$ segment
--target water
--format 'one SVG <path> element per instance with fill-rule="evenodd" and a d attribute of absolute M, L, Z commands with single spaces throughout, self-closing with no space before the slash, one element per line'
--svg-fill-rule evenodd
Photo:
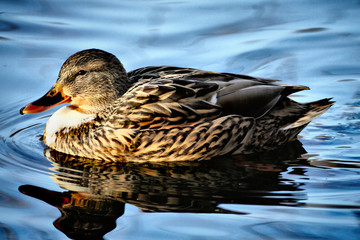
<path fill-rule="evenodd" d="M 104 239 L 358 239 L 360 235 L 360 110 L 360 58 L 359 1 L 195 1 L 33 1 L 25 0 L 17 1 L 3 0 L 0 4 L 0 74 L 0 183 L 0 239 L 67 239 L 66 235 L 87 234 L 89 239 L 105 235 Z M 55 109 L 41 114 L 20 116 L 19 108 L 42 95 L 53 84 L 62 63 L 72 53 L 87 48 L 99 48 L 116 54 L 128 70 L 150 65 L 171 65 L 200 68 L 206 70 L 241 73 L 270 78 L 282 79 L 284 83 L 310 86 L 312 90 L 297 94 L 293 99 L 304 102 L 332 96 L 337 102 L 329 111 L 309 125 L 301 134 L 299 142 L 288 145 L 269 153 L 192 163 L 150 164 L 130 164 L 99 166 L 86 163 L 78 164 L 72 159 L 48 150 L 40 140 L 46 121 Z"/>

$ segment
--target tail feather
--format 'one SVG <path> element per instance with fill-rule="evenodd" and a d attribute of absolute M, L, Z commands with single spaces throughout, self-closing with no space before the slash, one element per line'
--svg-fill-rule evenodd
<path fill-rule="evenodd" d="M 286 129 L 296 128 L 301 126 L 305 126 L 313 120 L 321 115 L 335 103 L 335 101 L 329 101 L 333 98 L 327 98 L 312 102 L 305 104 L 307 105 L 309 110 L 302 116 L 294 122 L 282 128 L 282 130 L 288 130 Z"/>

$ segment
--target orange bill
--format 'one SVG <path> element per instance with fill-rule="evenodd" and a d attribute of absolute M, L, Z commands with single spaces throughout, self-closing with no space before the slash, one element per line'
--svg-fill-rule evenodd
<path fill-rule="evenodd" d="M 59 105 L 63 103 L 67 103 L 71 101 L 71 98 L 63 93 L 61 87 L 59 91 L 59 84 L 55 84 L 44 96 L 20 109 L 20 114 L 33 113 L 37 113 L 42 112 L 51 108 L 55 106 Z"/>

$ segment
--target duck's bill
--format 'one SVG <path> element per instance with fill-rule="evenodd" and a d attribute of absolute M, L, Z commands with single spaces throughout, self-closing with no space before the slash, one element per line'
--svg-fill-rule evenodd
<path fill-rule="evenodd" d="M 55 87 L 54 87 L 42 97 L 39 99 L 31 103 L 20 109 L 20 114 L 35 113 L 37 113 L 45 111 L 53 107 L 61 104 L 70 102 L 71 101 L 70 97 L 62 93 L 62 91 L 57 91 Z"/>

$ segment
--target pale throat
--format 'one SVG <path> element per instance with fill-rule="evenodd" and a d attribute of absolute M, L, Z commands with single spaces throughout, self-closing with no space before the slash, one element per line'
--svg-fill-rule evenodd
<path fill-rule="evenodd" d="M 96 116 L 96 114 L 85 113 L 80 111 L 74 110 L 74 106 L 64 106 L 54 113 L 49 119 L 46 125 L 44 133 L 44 140 L 45 144 L 49 146 L 56 141 L 56 133 L 60 132 L 60 131 L 64 134 L 68 133 L 71 130 L 79 127 L 85 123 L 92 121 Z"/>

